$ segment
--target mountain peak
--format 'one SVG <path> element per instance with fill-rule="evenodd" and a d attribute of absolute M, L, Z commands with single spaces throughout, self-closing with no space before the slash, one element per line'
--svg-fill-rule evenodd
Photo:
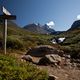
<path fill-rule="evenodd" d="M 55 31 L 55 30 L 50 28 L 47 24 L 41 25 L 38 23 L 39 24 L 31 23 L 33 24 L 29 24 L 25 26 L 24 25 L 24 29 L 26 29 L 31 32 L 44 34 L 49 34 Z"/>

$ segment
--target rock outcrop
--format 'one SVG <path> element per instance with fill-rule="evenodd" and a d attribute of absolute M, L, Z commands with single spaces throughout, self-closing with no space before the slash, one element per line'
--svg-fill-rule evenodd
<path fill-rule="evenodd" d="M 56 48 L 52 46 L 44 45 L 40 46 L 38 46 L 34 48 L 29 49 L 28 52 L 21 58 L 23 59 L 30 62 L 35 63 L 39 65 L 56 65 L 56 66 L 61 64 L 62 58 L 60 57 L 62 57 L 64 52 L 63 51 Z"/>
<path fill-rule="evenodd" d="M 41 65 L 60 65 L 61 59 L 62 58 L 58 55 L 54 54 L 50 54 L 46 55 L 40 59 L 38 64 Z"/>

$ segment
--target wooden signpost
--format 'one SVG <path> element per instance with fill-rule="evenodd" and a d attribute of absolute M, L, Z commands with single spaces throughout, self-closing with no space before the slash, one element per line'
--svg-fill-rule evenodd
<path fill-rule="evenodd" d="M 12 20 L 16 19 L 16 16 L 15 15 L 11 15 L 11 13 L 4 7 L 2 7 L 2 10 L 3 14 L 1 15 L 0 16 L 1 19 L 4 20 L 4 24 L 3 35 L 3 44 L 4 54 L 6 54 L 6 49 L 7 45 L 6 47 L 7 39 L 7 20 Z"/>

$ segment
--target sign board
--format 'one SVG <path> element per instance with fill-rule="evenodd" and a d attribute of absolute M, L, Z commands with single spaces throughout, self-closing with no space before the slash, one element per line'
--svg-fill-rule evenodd
<path fill-rule="evenodd" d="M 7 46 L 6 47 L 7 39 L 7 20 L 11 20 L 16 19 L 16 16 L 15 15 L 11 15 L 11 14 L 6 8 L 2 7 L 2 9 L 3 15 L 0 15 L 0 18 L 4 20 L 4 28 L 3 32 L 4 30 L 3 35 L 3 39 L 4 37 L 3 42 L 4 53 L 6 54 L 6 50 Z"/>
<path fill-rule="evenodd" d="M 5 15 L 11 15 L 11 14 L 3 5 L 2 10 Z"/>
<path fill-rule="evenodd" d="M 0 15 L 0 18 L 3 19 L 14 20 L 16 19 L 16 16 L 14 15 Z"/>

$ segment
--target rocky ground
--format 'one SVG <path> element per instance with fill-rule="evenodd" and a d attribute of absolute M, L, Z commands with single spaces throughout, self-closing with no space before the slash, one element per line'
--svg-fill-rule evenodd
<path fill-rule="evenodd" d="M 56 68 L 49 66 L 38 66 L 38 68 L 47 70 L 49 74 L 56 76 L 56 79 L 54 80 L 80 80 L 80 70 L 79 69 L 71 68 L 73 69 L 65 68 Z"/>
<path fill-rule="evenodd" d="M 80 80 L 80 69 L 74 68 L 65 67 L 67 68 L 62 67 L 60 68 L 61 67 L 56 67 L 46 66 L 40 65 L 42 66 L 38 65 L 37 66 L 37 67 L 43 70 L 47 70 L 48 74 L 50 74 L 56 76 L 56 79 L 54 80 Z M 21 53 L 21 55 L 17 54 L 14 56 L 20 59 L 22 55 Z M 15 53 L 14 52 L 14 54 L 15 54 Z M 35 58 L 34 57 L 34 59 L 35 59 Z"/>
<path fill-rule="evenodd" d="M 53 75 L 56 79 L 54 80 L 80 80 L 80 60 L 76 60 L 79 62 L 77 63 L 73 62 L 75 61 L 71 62 L 71 59 L 69 55 L 62 55 L 64 54 L 63 51 L 61 51 L 57 49 L 53 48 L 55 47 L 47 46 L 40 46 L 33 49 L 30 49 L 27 54 L 23 55 L 23 60 L 31 62 L 39 68 L 43 70 L 45 69 L 45 71 L 46 69 L 49 75 Z M 53 80 L 52 78 L 51 80 Z"/>

